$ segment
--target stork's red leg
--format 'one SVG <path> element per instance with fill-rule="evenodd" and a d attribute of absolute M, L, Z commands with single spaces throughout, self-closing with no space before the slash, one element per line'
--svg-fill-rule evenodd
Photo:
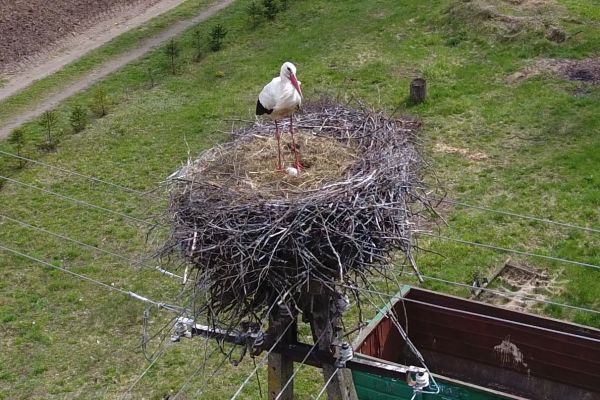
<path fill-rule="evenodd" d="M 280 133 L 278 127 L 277 121 L 275 119 L 276 135 L 275 133 L 277 141 L 278 149 L 278 161 L 277 170 L 279 171 L 283 171 L 283 166 L 281 150 L 280 135 Z"/>
<path fill-rule="evenodd" d="M 295 168 L 299 171 L 301 171 L 303 167 L 302 166 L 300 160 L 300 152 L 296 145 L 294 135 L 293 121 L 293 117 L 291 114 L 290 119 L 290 129 L 292 141 L 292 145 L 295 157 Z"/>

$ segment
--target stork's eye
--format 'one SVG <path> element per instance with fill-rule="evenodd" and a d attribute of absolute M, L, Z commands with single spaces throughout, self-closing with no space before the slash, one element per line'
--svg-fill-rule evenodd
<path fill-rule="evenodd" d="M 290 67 L 287 67 L 287 70 L 291 72 L 291 71 Z"/>

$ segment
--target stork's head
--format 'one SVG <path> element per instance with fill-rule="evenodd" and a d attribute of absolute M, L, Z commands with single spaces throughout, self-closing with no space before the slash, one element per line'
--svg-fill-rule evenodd
<path fill-rule="evenodd" d="M 300 84 L 296 77 L 296 69 L 295 65 L 290 62 L 285 62 L 282 66 L 280 71 L 280 75 L 282 79 L 288 79 L 296 89 L 301 96 L 302 94 Z"/>

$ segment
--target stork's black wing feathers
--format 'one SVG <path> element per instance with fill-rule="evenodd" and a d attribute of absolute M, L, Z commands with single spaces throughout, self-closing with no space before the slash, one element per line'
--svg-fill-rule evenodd
<path fill-rule="evenodd" d="M 273 111 L 273 109 L 266 109 L 260 102 L 260 100 L 257 100 L 256 111 L 256 115 L 271 114 Z"/>

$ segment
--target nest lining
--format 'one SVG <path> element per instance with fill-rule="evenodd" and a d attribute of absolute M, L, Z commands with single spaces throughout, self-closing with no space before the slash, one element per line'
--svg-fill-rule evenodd
<path fill-rule="evenodd" d="M 392 255 L 399 251 L 410 261 L 412 221 L 415 216 L 411 205 L 422 203 L 419 158 L 413 141 L 419 123 L 411 119 L 390 119 L 383 114 L 324 101 L 308 105 L 294 117 L 304 161 L 313 156 L 315 161 L 297 179 L 275 172 L 276 152 L 274 138 L 264 137 L 268 125 L 257 124 L 232 133 L 232 141 L 209 150 L 172 176 L 169 215 L 172 225 L 171 237 L 162 254 L 178 252 L 196 271 L 195 289 L 201 289 L 205 297 L 202 306 L 211 322 L 233 326 L 244 319 L 262 323 L 269 307 L 276 301 L 284 302 L 291 310 L 300 309 L 300 298 L 312 280 L 332 288 L 339 284 L 354 286 L 367 283 L 371 274 L 388 269 Z M 316 149 L 323 150 L 321 157 L 312 153 Z"/>
<path fill-rule="evenodd" d="M 306 168 L 296 177 L 285 172 L 285 168 L 293 165 L 294 157 L 291 136 L 287 131 L 281 137 L 281 143 L 284 171 L 277 171 L 277 141 L 273 132 L 268 132 L 267 126 L 261 131 L 254 132 L 243 140 L 237 140 L 223 146 L 215 147 L 193 163 L 185 170 L 185 177 L 200 177 L 204 181 L 236 191 L 240 195 L 245 192 L 247 196 L 274 199 L 280 198 L 289 199 L 295 196 L 302 195 L 308 190 L 315 190 L 326 184 L 339 180 L 357 159 L 357 149 L 332 138 L 315 135 L 312 131 L 300 130 L 295 132 L 296 145 L 302 155 L 302 165 Z"/>

